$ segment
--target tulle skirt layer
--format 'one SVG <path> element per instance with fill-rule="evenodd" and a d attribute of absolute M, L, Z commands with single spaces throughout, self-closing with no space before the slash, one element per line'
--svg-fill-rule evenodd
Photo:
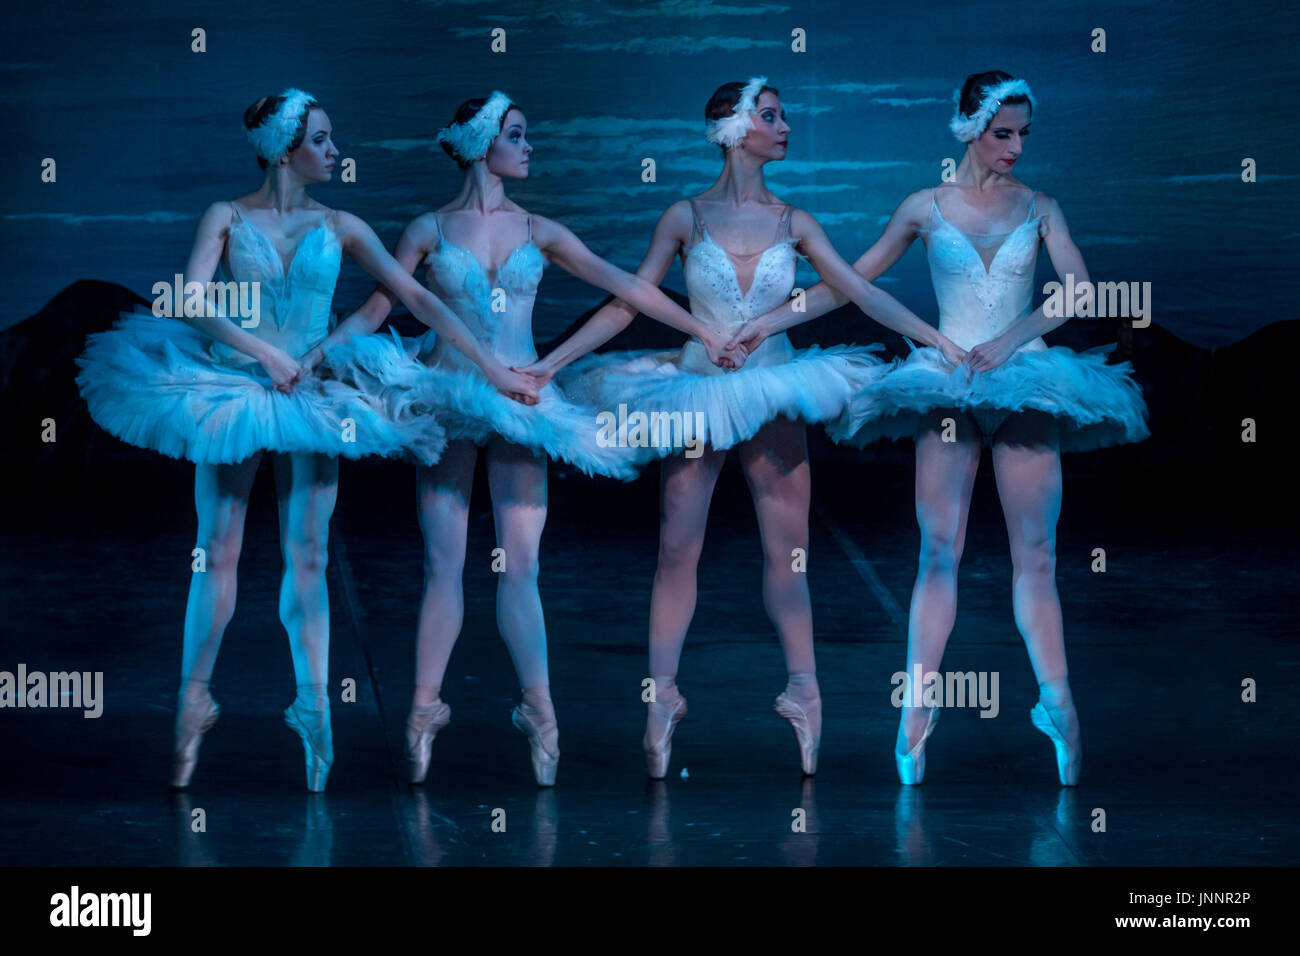
<path fill-rule="evenodd" d="M 179 320 L 143 313 L 127 314 L 109 331 L 88 336 L 86 348 L 79 358 L 77 384 L 94 420 L 108 432 L 131 444 L 202 464 L 233 464 L 261 451 L 329 454 L 353 459 L 369 455 L 396 456 L 406 452 L 429 464 L 438 459 L 447 440 L 435 418 L 397 420 L 395 410 L 371 399 L 343 381 L 312 375 L 300 380 L 289 394 L 279 392 L 259 362 L 231 366 L 214 360 L 209 351 L 212 340 Z"/>
<path fill-rule="evenodd" d="M 881 347 L 839 346 L 788 351 L 788 359 L 772 362 L 750 362 L 734 372 L 702 365 L 691 349 L 703 353 L 702 347 L 692 341 L 683 350 L 671 352 L 647 350 L 588 355 L 562 371 L 558 381 L 575 400 L 600 409 L 623 443 L 637 453 L 639 464 L 684 450 L 676 438 L 679 430 L 698 443 L 725 450 L 753 437 L 764 425 L 780 417 L 811 423 L 828 422 L 843 414 L 855 393 L 879 379 L 889 367 L 871 352 Z"/>
<path fill-rule="evenodd" d="M 1080 352 L 1060 346 L 1037 350 L 1022 350 L 991 371 L 972 376 L 963 368 L 954 369 L 935 348 L 919 348 L 877 382 L 857 393 L 844 415 L 827 427 L 834 440 L 860 446 L 882 439 L 914 438 L 926 412 L 955 408 L 971 413 L 988 443 L 999 425 L 1011 414 L 1037 409 L 1057 419 L 1061 451 L 1085 451 L 1105 446 L 1140 441 L 1149 436 L 1146 405 L 1129 363 L 1106 364 L 1111 346 Z"/>
<path fill-rule="evenodd" d="M 586 474 L 632 479 L 637 473 L 629 451 L 604 440 L 595 410 L 574 402 L 554 383 L 541 388 L 539 404 L 527 406 L 499 392 L 477 369 L 452 368 L 426 364 L 417 355 L 420 339 L 403 339 L 393 330 L 391 336 L 382 334 L 357 336 L 328 350 L 325 357 L 332 373 L 393 411 L 399 421 L 433 415 L 444 428 L 449 440 L 466 439 L 482 445 L 495 435 L 574 466 Z"/>

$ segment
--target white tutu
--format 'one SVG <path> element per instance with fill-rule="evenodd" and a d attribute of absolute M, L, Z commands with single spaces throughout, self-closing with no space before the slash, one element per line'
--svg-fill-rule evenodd
<path fill-rule="evenodd" d="M 1006 362 L 987 372 L 972 376 L 966 367 L 953 368 L 934 347 L 917 348 L 881 380 L 858 394 L 843 416 L 827 429 L 833 439 L 862 446 L 882 438 L 915 437 L 924 413 L 944 409 L 961 409 L 973 416 L 987 444 L 1009 415 L 1033 410 L 1048 413 L 1058 421 L 1061 451 L 1081 451 L 1148 438 L 1147 409 L 1128 363 L 1108 365 L 1105 359 L 1113 345 L 1078 352 L 1062 346 L 1048 347 L 1040 336 L 1020 346 Z M 939 330 L 960 348 L 969 349 L 991 340 L 1031 314 L 1041 215 L 1035 216 L 1036 194 L 1025 188 L 1026 215 L 1008 220 L 1008 231 L 965 232 L 946 219 L 937 197 L 941 192 L 954 211 L 965 206 L 960 187 L 948 185 L 934 189 L 927 223 L 922 230 L 940 314 Z M 984 223 L 985 211 L 966 207 L 958 219 Z M 993 249 L 992 261 L 986 265 L 979 249 Z"/>
<path fill-rule="evenodd" d="M 405 448 L 427 463 L 436 462 L 446 442 L 442 430 L 433 419 L 395 421 L 389 412 L 344 383 L 313 375 L 299 381 L 288 395 L 277 390 L 260 363 L 224 364 L 212 358 L 213 341 L 178 319 L 136 313 L 125 315 L 112 330 L 88 336 L 86 350 L 76 360 L 81 370 L 76 381 L 94 420 L 104 429 L 128 443 L 201 464 L 233 464 L 261 451 L 323 453 L 355 459 L 367 455 L 398 455 Z"/>
<path fill-rule="evenodd" d="M 842 414 L 855 393 L 881 378 L 889 366 L 871 352 L 883 347 L 840 346 L 794 350 L 783 333 L 766 341 L 738 371 L 725 371 L 707 362 L 703 347 L 692 339 L 682 350 L 671 352 L 648 350 L 588 355 L 559 373 L 560 383 L 574 400 L 617 415 L 620 404 L 648 416 L 680 414 L 700 424 L 695 437 L 715 449 L 728 449 L 754 436 L 763 426 L 779 417 L 810 423 L 827 422 Z M 665 443 L 637 450 L 639 464 L 680 451 L 680 447 Z"/>
<path fill-rule="evenodd" d="M 1128 362 L 1106 365 L 1105 356 L 1114 346 L 1105 346 L 1081 352 L 1059 346 L 1038 350 L 1022 349 L 997 368 L 974 376 L 949 364 L 936 348 L 919 348 L 876 383 L 861 391 L 841 418 L 827 427 L 834 440 L 862 446 L 883 438 L 894 439 L 915 437 L 923 414 L 936 409 L 960 408 L 976 416 L 987 444 L 999 424 L 1011 413 L 1033 410 L 1045 412 L 1058 419 L 1061 451 L 1085 451 L 1105 446 L 1142 440 L 1149 436 L 1146 407 Z"/>
<path fill-rule="evenodd" d="M 390 327 L 391 334 L 358 335 L 327 350 L 325 360 L 334 374 L 391 410 L 400 423 L 433 415 L 444 428 L 448 439 L 467 439 L 481 445 L 495 435 L 573 465 L 586 474 L 632 479 L 637 473 L 628 450 L 602 442 L 594 410 L 573 403 L 554 383 L 541 388 L 539 404 L 527 406 L 499 392 L 476 368 L 427 364 L 417 356 L 422 339 L 402 337 Z"/>

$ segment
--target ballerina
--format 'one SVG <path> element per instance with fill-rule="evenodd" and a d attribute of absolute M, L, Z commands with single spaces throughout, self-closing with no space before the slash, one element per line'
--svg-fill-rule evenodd
<path fill-rule="evenodd" d="M 520 681 L 522 701 L 512 712 L 512 724 L 528 738 L 534 775 L 540 786 L 554 785 L 558 764 L 558 726 L 550 693 L 545 624 L 537 583 L 539 547 L 547 510 L 547 456 L 567 461 L 585 472 L 629 479 L 637 474 L 628 449 L 602 439 L 595 409 L 574 405 L 552 382 L 540 380 L 539 402 L 525 407 L 504 399 L 440 340 L 432 344 L 373 334 L 392 308 L 393 295 L 381 287 L 306 360 L 339 366 L 347 380 L 413 414 L 437 413 L 451 440 L 439 464 L 417 470 L 417 501 L 425 549 L 425 579 L 418 620 L 415 685 L 406 730 L 411 782 L 425 782 L 435 735 L 450 722 L 451 707 L 440 698 L 445 669 L 463 623 L 463 568 L 466 554 L 468 509 L 478 448 L 484 449 L 501 561 L 497 601 L 498 623 Z M 699 339 L 711 359 L 732 368 L 742 357 L 723 353 L 724 336 L 695 319 L 653 285 L 600 259 L 563 225 L 529 213 L 506 196 L 503 180 L 527 177 L 531 151 L 524 112 L 501 91 L 461 104 L 452 122 L 439 133 L 438 142 L 465 174 L 459 195 L 436 212 L 421 215 L 407 227 L 397 246 L 396 259 L 409 273 L 423 262 L 429 283 L 441 292 L 490 351 L 504 362 L 520 366 L 537 361 L 532 334 L 532 308 L 546 261 L 633 303 L 644 312 Z"/>
<path fill-rule="evenodd" d="M 783 334 L 744 352 L 744 368 L 724 373 L 705 362 L 700 345 L 689 341 L 678 351 L 598 354 L 564 367 L 622 330 L 636 315 L 632 303 L 610 302 L 541 362 L 524 368 L 543 382 L 563 368 L 560 383 L 580 400 L 606 407 L 617 402 L 663 414 L 681 411 L 703 418 L 705 447 L 696 457 L 671 455 L 669 445 L 650 446 L 640 459 L 662 458 L 660 545 L 651 601 L 648 654 L 655 698 L 649 702 L 643 747 L 652 779 L 667 775 L 673 732 L 687 710 L 676 681 L 681 653 L 696 604 L 697 572 L 712 491 L 729 449 L 736 448 L 757 510 L 764 556 L 763 589 L 765 607 L 779 634 L 788 673 L 787 687 L 776 699 L 775 710 L 793 724 L 804 774 L 814 774 L 820 745 L 821 704 L 816 672 L 809 590 L 797 554 L 807 554 L 810 478 L 804 423 L 830 421 L 843 413 L 852 395 L 887 368 L 872 352 L 882 346 L 795 349 Z M 785 158 L 789 131 L 777 90 L 756 77 L 719 86 L 705 107 L 706 137 L 721 148 L 725 165 L 717 181 L 699 197 L 674 203 L 661 217 L 638 274 L 657 284 L 680 253 L 693 312 L 729 336 L 747 320 L 786 300 L 794 286 L 797 251 L 877 320 L 960 358 L 961 353 L 943 335 L 864 280 L 839 257 L 812 215 L 784 204 L 764 185 L 764 164 Z"/>
<path fill-rule="evenodd" d="M 195 570 L 189 588 L 171 783 L 176 789 L 188 786 L 197 765 L 200 742 L 221 712 L 210 692 L 210 680 L 225 629 L 234 614 L 237 566 L 251 487 L 263 452 L 273 452 L 285 567 L 280 594 L 280 618 L 288 634 L 298 692 L 284 718 L 304 744 L 308 790 L 324 790 L 333 759 L 328 692 L 329 611 L 326 578 L 328 527 L 337 495 L 338 456 L 396 455 L 406 450 L 426 461 L 437 460 L 446 438 L 434 418 L 398 420 L 393 411 L 340 381 L 308 375 L 296 358 L 326 336 L 341 257 L 345 252 L 400 295 L 414 313 L 481 365 L 496 386 L 523 399 L 537 399 L 534 381 L 495 362 L 451 311 L 398 267 L 368 225 L 353 215 L 321 205 L 306 195 L 306 186 L 329 181 L 337 155 L 329 118 L 313 96 L 292 88 L 252 104 L 243 121 L 265 177 L 260 188 L 236 201 L 215 203 L 203 214 L 183 278 L 206 289 L 219 265 L 228 279 L 258 294 L 255 313 L 238 321 L 209 300 L 181 321 L 151 314 L 127 316 L 108 332 L 91 336 L 79 362 L 78 385 L 97 424 L 129 443 L 194 462 L 198 526 Z"/>
<path fill-rule="evenodd" d="M 1035 103 L 1027 83 L 999 70 L 969 76 L 954 97 L 958 105 L 949 128 L 968 147 L 951 184 L 920 190 L 901 202 L 879 240 L 855 264 L 856 271 L 873 280 L 894 264 L 918 235 L 924 240 L 940 312 L 939 328 L 969 352 L 959 367 L 931 348 L 916 349 L 881 381 L 859 392 L 846 415 L 829 429 L 835 439 L 864 445 L 881 438 L 914 437 L 916 449 L 916 513 L 921 532 L 920 556 L 909 616 L 905 698 L 895 748 L 897 773 L 904 785 L 923 782 L 926 742 L 940 713 L 937 707 L 916 706 L 922 695 L 910 677 L 937 671 L 955 620 L 958 566 L 963 549 L 970 501 L 983 444 L 989 444 L 1011 546 L 1014 614 L 1039 686 L 1039 697 L 1030 721 L 1053 741 L 1060 784 L 1075 786 L 1081 770 L 1081 735 L 1069 683 L 1060 604 L 1055 582 L 1055 533 L 1061 505 L 1060 453 L 1146 439 L 1146 408 L 1128 363 L 1105 364 L 1106 347 L 1079 353 L 1064 347 L 1048 347 L 1040 337 L 1066 321 L 1031 309 L 1037 250 L 1042 241 L 1059 276 L 1072 275 L 1080 292 L 1088 285 L 1086 268 L 1057 201 L 1020 183 L 1011 173 L 1023 149 Z M 782 307 L 754 320 L 731 341 L 752 349 L 769 336 L 841 305 L 845 297 L 824 284 L 809 289 L 803 314 Z"/>

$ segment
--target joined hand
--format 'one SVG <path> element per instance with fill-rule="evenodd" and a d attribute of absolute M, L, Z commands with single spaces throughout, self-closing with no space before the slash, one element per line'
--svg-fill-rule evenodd
<path fill-rule="evenodd" d="M 710 336 L 708 340 L 702 342 L 711 361 L 716 365 L 732 372 L 742 367 L 749 353 L 743 345 L 736 343 L 723 341 L 720 336 Z"/>
<path fill-rule="evenodd" d="M 733 349 L 738 348 L 743 349 L 746 355 L 752 354 L 765 340 L 769 334 L 763 326 L 760 320 L 754 319 L 745 323 L 730 339 L 726 344 L 726 349 Z"/>
<path fill-rule="evenodd" d="M 976 374 L 992 370 L 1006 362 L 1016 351 L 1014 345 L 1002 337 L 998 337 L 974 347 L 966 353 L 963 361 L 970 371 Z"/>

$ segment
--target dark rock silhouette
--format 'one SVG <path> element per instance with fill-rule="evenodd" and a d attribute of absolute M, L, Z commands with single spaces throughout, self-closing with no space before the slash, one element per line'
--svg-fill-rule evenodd
<path fill-rule="evenodd" d="M 84 348 L 86 336 L 109 329 L 123 313 L 150 303 L 119 284 L 83 278 L 69 286 L 47 303 L 38 313 L 0 332 L 0 405 L 4 410 L 5 435 L 2 452 L 6 460 L 24 462 L 52 460 L 73 466 L 107 450 L 131 448 L 95 426 L 75 385 L 77 370 L 75 359 Z M 43 420 L 54 420 L 56 441 L 42 442 Z M 153 454 L 139 448 L 127 453 L 131 457 Z"/>

